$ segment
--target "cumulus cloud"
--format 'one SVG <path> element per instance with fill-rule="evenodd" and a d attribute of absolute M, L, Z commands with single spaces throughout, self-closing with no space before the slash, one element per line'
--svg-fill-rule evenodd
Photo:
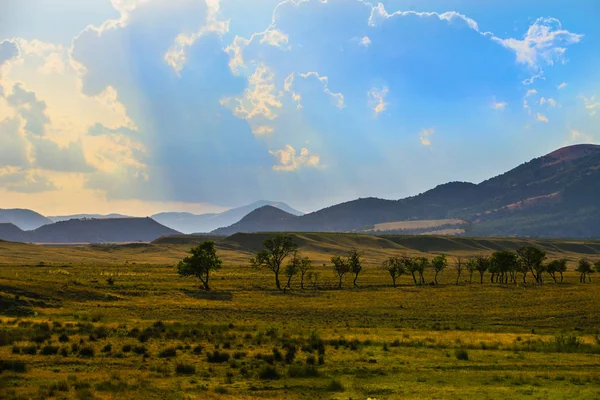
<path fill-rule="evenodd" d="M 539 113 L 537 113 L 536 119 L 541 122 L 548 123 L 549 120 L 548 119 L 546 116 Z"/>
<path fill-rule="evenodd" d="M 503 46 L 515 52 L 517 58 L 517 62 L 528 65 L 529 67 L 538 69 L 545 65 L 552 65 L 556 62 L 565 62 L 565 57 L 566 47 L 573 44 L 579 43 L 584 35 L 570 32 L 562 27 L 561 22 L 555 18 L 550 18 L 540 17 L 531 25 L 522 39 L 502 39 L 494 38 Z"/>
<path fill-rule="evenodd" d="M 38 193 L 56 190 L 57 188 L 48 178 L 37 171 L 33 170 L 27 170 L 22 168 L 0 167 L 0 186 L 10 191 L 25 193 Z"/>
<path fill-rule="evenodd" d="M 27 142 L 24 137 L 20 134 L 20 124 L 18 118 L 6 118 L 0 122 L 0 165 L 5 166 L 25 166 L 29 164 L 27 153 Z"/>
<path fill-rule="evenodd" d="M 50 121 L 46 114 L 46 104 L 44 101 L 38 100 L 35 93 L 24 89 L 20 83 L 16 83 L 12 89 L 12 93 L 7 96 L 8 104 L 12 106 L 18 111 L 22 118 L 26 120 L 25 130 L 35 135 L 42 136 L 45 134 L 46 126 Z"/>
<path fill-rule="evenodd" d="M 388 87 L 384 87 L 380 89 L 374 88 L 368 93 L 370 103 L 375 114 L 377 116 L 386 110 L 388 103 L 385 102 L 385 98 L 389 92 Z"/>
<path fill-rule="evenodd" d="M 19 50 L 16 44 L 13 41 L 5 40 L 0 43 L 0 66 L 7 61 L 11 60 L 13 58 L 18 56 Z"/>
<path fill-rule="evenodd" d="M 311 154 L 307 148 L 302 148 L 298 157 L 296 154 L 296 150 L 289 144 L 278 150 L 268 152 L 275 157 L 278 163 L 273 166 L 273 170 L 287 172 L 296 170 L 303 167 L 318 167 L 320 164 L 320 156 Z"/>
<path fill-rule="evenodd" d="M 431 144 L 431 137 L 434 133 L 435 132 L 433 128 L 429 128 L 427 129 L 422 129 L 419 136 L 420 142 L 423 146 L 430 146 Z"/>
<path fill-rule="evenodd" d="M 81 142 L 71 142 L 64 146 L 60 146 L 54 141 L 43 138 L 31 137 L 32 153 L 35 160 L 35 165 L 40 168 L 46 170 L 62 172 L 80 172 L 82 173 L 94 171 L 94 168 L 88 164 L 84 155 Z"/>

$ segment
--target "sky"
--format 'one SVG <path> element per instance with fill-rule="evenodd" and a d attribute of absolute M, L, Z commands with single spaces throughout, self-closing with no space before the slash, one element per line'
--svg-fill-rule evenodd
<path fill-rule="evenodd" d="M 566 145 L 600 142 L 600 3 L 595 0 L 566 1 L 560 0 L 425 0 L 372 2 L 361 0 L 0 0 L 0 208 L 29 208 L 47 215 L 114 212 L 142 216 L 164 211 L 215 212 L 261 200 L 282 201 L 307 212 L 360 197 L 401 198 L 418 194 L 448 181 L 480 182 Z"/>

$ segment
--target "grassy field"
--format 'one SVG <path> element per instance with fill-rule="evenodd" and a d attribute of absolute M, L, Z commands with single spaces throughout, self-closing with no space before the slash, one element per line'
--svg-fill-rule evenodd
<path fill-rule="evenodd" d="M 144 244 L 114 246 L 45 247 L 0 242 L 0 398 L 155 399 L 279 398 L 292 399 L 468 399 L 600 399 L 600 283 L 580 284 L 578 273 L 568 271 L 562 284 L 509 285 L 469 283 L 466 272 L 457 286 L 452 256 L 489 253 L 500 248 L 514 249 L 526 242 L 547 249 L 550 258 L 568 257 L 571 270 L 582 255 L 594 260 L 600 258 L 600 242 L 504 239 L 440 238 L 327 234 L 296 234 L 301 250 L 315 261 L 314 270 L 321 274 L 317 289 L 300 290 L 298 278 L 286 293 L 275 290 L 273 275 L 250 267 L 248 261 L 266 235 L 239 235 L 217 242 L 225 267 L 213 277 L 212 292 L 203 292 L 196 280 L 179 278 L 173 265 L 198 238 L 180 237 Z M 387 256 L 404 254 L 432 256 L 445 252 L 452 265 L 439 276 L 440 285 L 413 286 L 411 277 L 403 276 L 394 290 L 386 273 L 377 267 Z M 336 275 L 323 262 L 355 245 L 365 253 L 366 268 L 353 289 L 349 275 L 344 282 L 344 290 L 336 290 Z M 433 271 L 426 271 L 427 282 L 433 279 Z"/>

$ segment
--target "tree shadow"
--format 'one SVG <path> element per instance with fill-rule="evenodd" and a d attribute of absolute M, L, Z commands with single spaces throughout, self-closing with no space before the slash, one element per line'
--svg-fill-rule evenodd
<path fill-rule="evenodd" d="M 226 291 L 216 291 L 194 290 L 185 290 L 184 288 L 183 292 L 187 295 L 198 299 L 207 300 L 226 301 L 230 301 L 234 298 L 232 292 Z"/>

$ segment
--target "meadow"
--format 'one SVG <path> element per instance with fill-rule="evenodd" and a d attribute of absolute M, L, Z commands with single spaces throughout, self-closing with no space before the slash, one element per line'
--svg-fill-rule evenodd
<path fill-rule="evenodd" d="M 294 234 L 303 254 L 313 259 L 313 269 L 321 275 L 315 287 L 307 283 L 302 291 L 298 277 L 293 278 L 290 291 L 276 291 L 272 274 L 251 267 L 249 261 L 266 235 L 238 235 L 217 241 L 217 249 L 225 264 L 212 278 L 210 293 L 202 290 L 199 280 L 178 277 L 175 265 L 193 244 L 208 238 L 195 237 L 168 238 L 147 244 L 48 247 L 0 242 L 0 399 L 56 398 L 75 399 L 240 399 L 261 398 L 294 399 L 521 399 L 600 399 L 600 276 L 583 285 L 574 269 L 579 257 L 600 258 L 600 242 L 505 239 L 435 238 L 330 234 Z M 567 257 L 570 269 L 562 283 L 514 284 L 470 283 L 466 272 L 457 284 L 454 257 L 489 253 L 498 249 L 515 249 L 525 242 L 546 249 L 550 259 Z M 426 285 L 415 286 L 410 275 L 399 278 L 397 289 L 380 265 L 388 256 L 406 254 L 430 257 L 446 253 L 451 265 L 438 276 L 439 285 L 431 285 L 433 271 L 425 271 Z M 346 277 L 343 290 L 337 290 L 337 278 L 328 262 L 332 255 L 343 255 L 352 245 L 364 252 L 365 270 L 354 289 L 351 277 Z"/>

